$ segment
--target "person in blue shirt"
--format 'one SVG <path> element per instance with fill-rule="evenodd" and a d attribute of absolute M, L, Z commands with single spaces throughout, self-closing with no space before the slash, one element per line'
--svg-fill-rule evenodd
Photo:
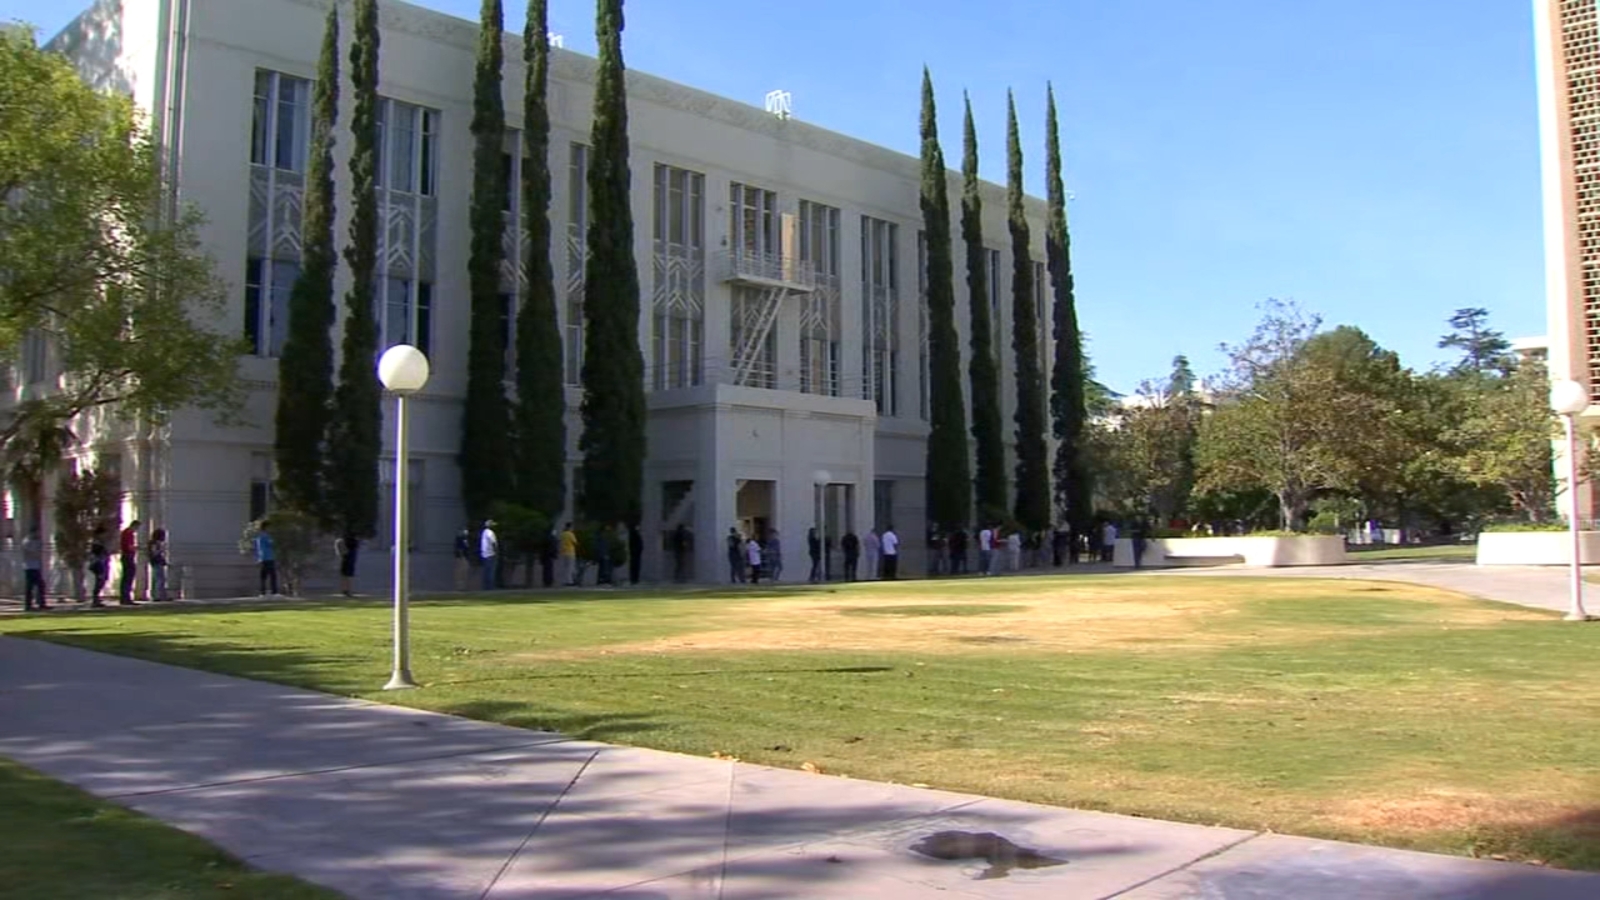
<path fill-rule="evenodd" d="M 267 525 L 263 523 L 255 539 L 255 553 L 259 568 L 260 596 L 269 596 L 268 588 L 270 583 L 270 596 L 279 595 L 279 587 L 275 556 L 275 544 Z"/>

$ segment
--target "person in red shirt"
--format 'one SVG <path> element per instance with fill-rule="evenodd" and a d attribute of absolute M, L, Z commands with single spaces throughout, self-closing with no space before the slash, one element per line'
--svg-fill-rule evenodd
<path fill-rule="evenodd" d="M 127 606 L 136 605 L 133 596 L 135 579 L 137 570 L 137 554 L 139 541 L 137 532 L 142 522 L 134 519 L 120 534 L 119 544 L 121 567 L 121 575 L 119 605 Z"/>

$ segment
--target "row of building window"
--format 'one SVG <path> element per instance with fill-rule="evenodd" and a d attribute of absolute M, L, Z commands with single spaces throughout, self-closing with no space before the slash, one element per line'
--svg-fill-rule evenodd
<path fill-rule="evenodd" d="M 659 272 L 669 283 L 658 289 L 650 341 L 654 361 L 652 383 L 657 390 L 699 385 L 705 372 L 705 175 L 681 167 L 655 166 L 654 236 Z M 840 209 L 801 199 L 794 250 L 819 283 L 816 295 L 806 299 L 800 334 L 781 338 L 799 341 L 799 390 L 836 396 L 843 391 L 840 355 Z M 895 222 L 861 216 L 862 352 L 859 395 L 874 402 L 880 414 L 898 417 L 900 360 L 899 227 Z M 385 98 L 379 109 L 378 174 L 383 222 L 390 204 L 415 204 L 407 197 L 432 197 L 437 187 L 439 112 Z M 257 72 L 251 162 L 271 172 L 304 173 L 309 145 L 310 81 L 263 69 Z M 420 257 L 432 257 L 431 232 L 385 228 L 381 237 L 428 241 L 429 247 L 399 247 L 399 254 L 381 253 L 377 308 L 384 347 L 408 341 L 429 350 L 433 312 L 431 279 L 416 276 Z M 567 384 L 580 384 L 583 364 L 583 300 L 586 252 L 588 148 L 570 144 L 564 342 Z M 298 259 L 249 257 L 245 281 L 245 338 L 255 355 L 277 357 L 287 336 L 289 295 L 299 271 Z M 785 240 L 776 192 L 735 181 L 729 185 L 728 241 L 735 254 L 784 265 Z M 752 385 L 778 387 L 776 328 L 747 348 L 745 327 L 763 327 L 754 294 L 735 290 L 728 360 L 747 352 Z M 987 251 L 993 322 L 1001 322 L 1000 250 Z M 517 287 L 507 287 L 502 331 L 511 370 Z M 502 156 L 508 184 L 520 181 L 520 152 Z M 510 190 L 507 205 L 513 227 L 520 227 L 520 191 Z M 408 261 L 396 274 L 387 274 L 392 254 Z M 927 418 L 926 377 L 918 413 Z M 926 369 L 926 332 L 923 328 L 922 369 Z M 509 147 L 519 147 L 515 132 L 508 137 Z"/>

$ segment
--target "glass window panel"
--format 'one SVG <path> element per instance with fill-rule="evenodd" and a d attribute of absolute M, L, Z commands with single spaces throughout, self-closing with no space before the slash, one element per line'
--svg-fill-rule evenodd
<path fill-rule="evenodd" d="M 261 322 L 262 318 L 261 299 L 263 268 L 263 261 L 258 258 L 249 258 L 247 262 L 245 281 L 244 335 L 250 353 L 258 355 L 263 354 Z"/>
<path fill-rule="evenodd" d="M 417 107 L 407 104 L 392 102 L 391 140 L 391 189 L 402 192 L 413 192 L 417 186 L 415 181 L 417 145 Z"/>
<path fill-rule="evenodd" d="M 386 306 L 384 336 L 383 341 L 385 348 L 409 342 L 410 298 L 410 286 L 407 279 L 390 277 L 385 279 L 386 285 Z"/>
<path fill-rule="evenodd" d="M 416 337 L 415 346 L 426 355 L 431 354 L 431 341 L 432 299 L 433 285 L 429 282 L 419 282 L 418 289 L 416 324 Z"/>
<path fill-rule="evenodd" d="M 270 307 L 268 313 L 268 324 L 269 344 L 267 348 L 267 355 L 275 358 L 279 356 L 288 336 L 290 300 L 294 284 L 299 275 L 300 267 L 297 262 L 275 260 L 272 264 L 272 282 L 270 292 Z"/>
<path fill-rule="evenodd" d="M 424 110 L 422 114 L 422 126 L 420 172 L 420 193 L 430 197 L 435 191 L 437 124 L 437 113 Z"/>

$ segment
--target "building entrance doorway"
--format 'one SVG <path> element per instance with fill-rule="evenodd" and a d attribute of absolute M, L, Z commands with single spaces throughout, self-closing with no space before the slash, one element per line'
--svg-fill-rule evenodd
<path fill-rule="evenodd" d="M 855 485 L 846 483 L 830 483 L 823 485 L 815 485 L 813 495 L 813 522 L 823 546 L 824 581 L 844 576 L 842 539 L 845 534 L 854 532 L 854 497 Z"/>
<path fill-rule="evenodd" d="M 776 482 L 771 480 L 739 480 L 736 497 L 736 519 L 741 535 L 747 538 L 754 537 L 759 541 L 763 540 L 775 517 Z"/>

